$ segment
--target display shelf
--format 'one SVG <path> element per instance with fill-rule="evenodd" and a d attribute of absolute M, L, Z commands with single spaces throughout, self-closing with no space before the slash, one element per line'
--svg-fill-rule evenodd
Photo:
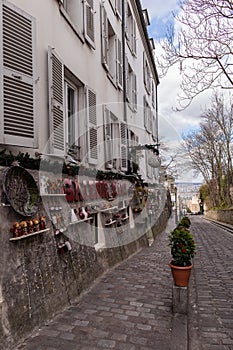
<path fill-rule="evenodd" d="M 112 206 L 114 207 L 104 209 L 100 209 L 99 207 L 99 212 L 103 213 L 108 212 L 112 212 L 110 211 L 115 210 L 119 208 L 116 206 Z M 97 209 L 98 211 L 98 208 Z"/>
<path fill-rule="evenodd" d="M 126 205 L 125 207 L 119 208 L 117 209 L 120 211 L 126 210 L 127 209 Z"/>
<path fill-rule="evenodd" d="M 69 223 L 69 225 L 71 225 L 79 223 L 88 221 L 94 219 L 91 217 L 88 218 L 80 220 L 77 220 Z"/>
<path fill-rule="evenodd" d="M 54 194 L 44 193 L 40 193 L 40 196 L 47 197 L 65 197 L 66 195 L 67 194 L 61 193 Z"/>
<path fill-rule="evenodd" d="M 129 219 L 129 216 L 125 216 L 127 217 L 121 218 L 121 221 L 125 221 L 125 220 Z"/>
<path fill-rule="evenodd" d="M 46 232 L 50 230 L 50 228 L 49 228 L 35 232 L 31 233 L 32 234 L 27 234 L 22 236 L 10 238 L 9 240 L 12 241 L 16 241 L 24 239 L 30 237 L 37 235 L 43 232 Z"/>
<path fill-rule="evenodd" d="M 113 221 L 109 223 L 105 223 L 105 226 L 109 226 L 117 222 L 115 221 L 117 220 L 113 220 Z"/>

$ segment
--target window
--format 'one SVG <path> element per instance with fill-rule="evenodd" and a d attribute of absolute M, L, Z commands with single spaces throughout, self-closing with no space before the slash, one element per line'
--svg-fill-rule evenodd
<path fill-rule="evenodd" d="M 131 130 L 129 132 L 130 153 L 130 160 L 131 166 L 133 173 L 137 173 L 137 172 L 139 165 L 139 154 L 134 147 L 134 146 L 138 145 L 139 139 L 137 135 Z"/>
<path fill-rule="evenodd" d="M 152 136 L 154 141 L 157 142 L 158 140 L 157 141 L 158 136 L 157 123 L 156 117 L 152 114 Z"/>
<path fill-rule="evenodd" d="M 127 128 L 126 123 L 120 122 L 116 116 L 105 106 L 104 109 L 104 131 L 105 153 L 105 164 L 106 168 L 110 169 L 114 167 L 116 169 L 120 168 L 121 170 L 126 171 L 127 169 Z"/>
<path fill-rule="evenodd" d="M 120 20 L 122 17 L 122 0 L 116 0 L 116 13 Z"/>
<path fill-rule="evenodd" d="M 116 42 L 117 42 L 117 83 L 119 88 L 122 89 L 123 89 L 123 67 L 122 50 L 122 43 L 120 39 L 118 38 Z"/>
<path fill-rule="evenodd" d="M 151 78 L 150 69 L 146 56 L 145 52 L 144 54 L 143 59 L 144 80 L 144 84 L 146 89 L 149 95 L 151 92 Z"/>
<path fill-rule="evenodd" d="M 132 54 L 136 55 L 136 22 L 134 18 L 133 17 L 129 4 L 127 4 L 126 9 L 126 34 L 127 42 L 132 53 Z"/>
<path fill-rule="evenodd" d="M 79 32 L 83 32 L 83 24 L 84 26 L 83 19 L 83 10 L 84 12 L 83 4 L 82 0 L 63 0 L 63 6 L 65 10 L 70 18 L 74 26 Z"/>
<path fill-rule="evenodd" d="M 119 18 L 120 20 L 122 16 L 122 0 L 109 0 L 109 1 L 114 12 Z"/>
<path fill-rule="evenodd" d="M 55 51 L 54 49 L 49 48 L 49 115 L 50 137 L 50 148 L 49 152 L 53 154 L 64 155 L 68 153 L 76 160 L 80 160 L 79 127 L 79 111 L 81 108 L 80 104 L 84 107 L 84 87 L 78 79 L 65 67 L 61 59 Z M 83 100 L 81 104 L 81 95 Z"/>
<path fill-rule="evenodd" d="M 35 104 L 36 104 L 35 85 L 36 78 L 35 63 L 35 19 L 20 9 L 9 3 L 0 2 L 0 21 L 2 25 L 1 31 L 0 44 L 2 48 L 2 60 L 0 60 L 0 97 L 1 101 L 0 106 L 0 143 L 29 147 L 38 147 L 37 130 L 37 122 Z"/>
<path fill-rule="evenodd" d="M 122 63 L 122 59 L 119 55 L 119 53 L 116 46 L 117 46 L 117 40 L 116 35 L 107 17 L 106 9 L 102 6 L 102 40 L 102 62 L 105 68 L 109 74 L 109 76 L 113 82 L 117 83 L 117 61 L 119 61 L 118 69 L 118 71 L 120 67 L 120 63 Z"/>
<path fill-rule="evenodd" d="M 145 150 L 145 154 L 146 168 L 147 177 L 150 178 L 154 177 L 153 176 L 153 172 L 154 173 L 153 169 L 149 164 L 149 159 L 151 156 L 151 152 L 153 151 L 149 150 Z"/>
<path fill-rule="evenodd" d="M 150 107 L 147 101 L 145 95 L 144 98 L 144 125 L 147 132 L 150 133 L 152 132 L 152 112 Z"/>
<path fill-rule="evenodd" d="M 137 109 L 137 81 L 136 76 L 128 62 L 127 65 L 127 69 L 126 67 L 127 75 L 127 98 L 130 105 L 133 110 L 136 111 Z"/>
<path fill-rule="evenodd" d="M 95 34 L 94 21 L 94 0 L 85 0 L 84 5 L 84 32 L 85 38 L 94 49 L 95 47 L 95 37 L 94 32 Z"/>
<path fill-rule="evenodd" d="M 83 91 L 83 87 L 80 82 L 75 84 L 65 78 L 65 134 L 66 152 L 72 156 L 76 160 L 80 160 L 80 142 L 79 138 L 80 134 L 79 129 L 79 112 L 80 108 L 79 103 L 79 95 L 81 95 Z"/>
<path fill-rule="evenodd" d="M 104 131 L 105 153 L 105 167 L 109 169 L 113 167 L 118 168 L 117 160 L 121 159 L 120 158 L 119 139 L 120 141 L 119 122 L 116 116 L 109 110 L 108 110 L 105 105 L 104 110 Z"/>
<path fill-rule="evenodd" d="M 151 96 L 152 94 L 152 105 L 155 109 L 155 85 L 153 80 L 151 85 L 152 87 Z"/>

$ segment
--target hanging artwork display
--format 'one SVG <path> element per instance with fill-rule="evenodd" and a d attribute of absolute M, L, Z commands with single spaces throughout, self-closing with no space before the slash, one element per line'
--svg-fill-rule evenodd
<path fill-rule="evenodd" d="M 39 197 L 39 193 L 37 185 L 32 175 L 27 171 L 23 168 L 19 166 L 11 166 L 6 172 L 3 179 L 3 189 L 6 195 L 8 201 L 14 210 L 18 213 L 23 216 L 31 216 L 35 214 L 38 209 Z"/>

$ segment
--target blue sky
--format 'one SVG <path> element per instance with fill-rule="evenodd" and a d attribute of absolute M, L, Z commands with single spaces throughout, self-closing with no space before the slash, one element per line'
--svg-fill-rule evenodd
<path fill-rule="evenodd" d="M 177 105 L 177 98 L 180 91 L 179 87 L 181 80 L 180 70 L 178 66 L 175 66 L 170 68 L 166 76 L 160 79 L 160 83 L 158 87 L 158 95 L 159 135 L 162 140 L 169 146 L 174 154 L 182 138 L 182 134 L 188 130 L 194 129 L 198 128 L 201 114 L 209 104 L 210 92 L 205 92 L 196 98 L 188 108 L 180 112 L 176 112 L 175 108 Z M 154 38 L 155 44 L 155 60 L 161 53 L 161 49 L 159 45 L 159 40 L 166 36 L 167 26 L 168 26 L 174 23 L 174 18 L 172 13 L 178 13 L 179 9 L 178 4 L 178 0 L 141 0 L 142 8 L 148 10 L 150 25 L 148 28 L 149 36 Z M 182 180 L 192 181 L 193 176 L 190 172 L 187 174 L 182 174 Z M 158 73 L 160 74 L 158 64 L 157 66 Z"/>
<path fill-rule="evenodd" d="M 168 25 L 173 22 L 173 17 L 172 13 L 176 13 L 178 9 L 178 0 L 141 0 L 142 6 L 142 8 L 146 8 L 148 10 L 150 21 L 150 25 L 148 29 L 150 36 L 154 37 L 155 40 L 158 40 L 164 37 L 166 30 L 167 25 Z"/>

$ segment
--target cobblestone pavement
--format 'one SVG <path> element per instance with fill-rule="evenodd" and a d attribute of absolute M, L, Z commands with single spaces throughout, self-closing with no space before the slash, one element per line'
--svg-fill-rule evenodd
<path fill-rule="evenodd" d="M 25 350 L 98 350 L 102 349 L 137 350 L 171 350 L 172 328 L 172 281 L 170 269 L 168 265 L 170 258 L 170 253 L 168 245 L 168 233 L 175 225 L 172 218 L 165 231 L 159 235 L 151 247 L 145 248 L 120 265 L 108 272 L 95 283 L 94 287 L 80 298 L 78 302 L 59 315 L 45 327 L 18 348 Z"/>
<path fill-rule="evenodd" d="M 170 254 L 168 246 L 168 233 L 175 226 L 174 219 L 171 219 L 165 231 L 159 235 L 151 247 L 146 248 L 107 273 L 95 283 L 95 285 L 74 304 L 59 315 L 45 327 L 35 334 L 26 342 L 19 347 L 20 350 L 100 350 L 104 349 L 131 350 L 186 350 L 186 346 L 182 346 L 182 337 L 187 339 L 187 332 L 183 334 L 175 333 L 173 327 L 177 329 L 172 312 L 172 282 L 170 269 L 167 265 L 170 259 Z M 233 235 L 199 217 L 193 217 L 191 228 L 197 244 L 197 254 L 194 260 L 194 267 L 192 271 L 189 289 L 188 341 L 188 350 L 233 350 L 233 268 L 232 264 L 233 240 Z M 178 319 L 186 325 L 185 316 L 180 315 Z"/>
<path fill-rule="evenodd" d="M 233 253 L 233 235 L 209 222 L 199 217 L 192 217 L 191 231 L 193 232 L 197 246 L 197 254 L 194 260 L 194 265 L 189 291 L 190 295 L 189 300 L 190 305 L 189 312 L 189 350 L 233 350 Z"/>

